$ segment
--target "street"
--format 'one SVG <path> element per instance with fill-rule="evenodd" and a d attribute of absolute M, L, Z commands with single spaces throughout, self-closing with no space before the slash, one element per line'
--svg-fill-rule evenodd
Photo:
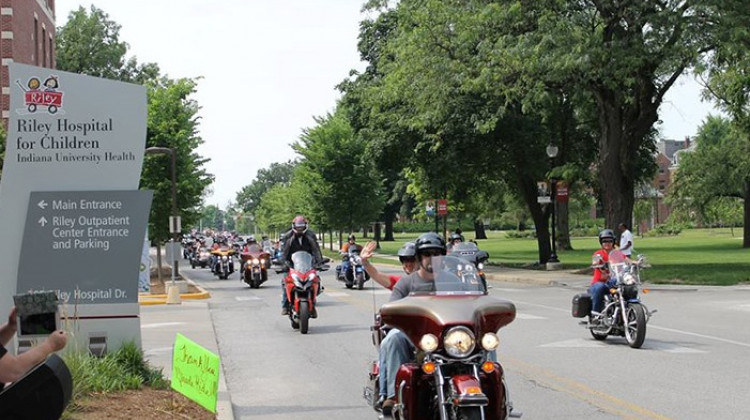
<path fill-rule="evenodd" d="M 600 343 L 569 314 L 571 297 L 585 288 L 585 284 L 550 286 L 493 282 L 490 294 L 513 301 L 517 308 L 517 320 L 500 330 L 499 362 L 504 366 L 514 407 L 525 419 L 574 418 L 606 419 L 623 418 L 633 419 L 750 418 L 750 409 L 744 404 L 750 388 L 744 377 L 749 368 L 750 330 L 744 325 L 750 314 L 750 287 L 717 288 L 713 287 L 660 287 L 640 297 L 651 310 L 657 309 L 648 326 L 646 341 L 641 349 L 631 349 L 623 338 L 611 337 Z M 183 268 L 184 273 L 211 293 L 209 307 L 236 419 L 365 419 L 378 417 L 361 396 L 369 364 L 377 355 L 369 331 L 375 309 L 387 301 L 390 292 L 368 281 L 366 290 L 350 290 L 334 279 L 333 262 L 330 271 L 322 273 L 326 291 L 319 297 L 319 318 L 310 320 L 310 334 L 302 335 L 291 327 L 288 318 L 280 315 L 280 275 L 274 274 L 258 289 L 250 289 L 234 272 L 228 280 L 219 280 L 206 269 Z M 399 273 L 394 267 L 385 271 Z"/>

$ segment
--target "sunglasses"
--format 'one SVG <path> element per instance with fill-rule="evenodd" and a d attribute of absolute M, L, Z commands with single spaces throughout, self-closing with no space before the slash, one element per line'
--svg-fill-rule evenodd
<path fill-rule="evenodd" d="M 613 244 L 615 242 L 612 240 L 604 240 L 600 242 L 603 243 L 601 244 L 608 243 Z"/>
<path fill-rule="evenodd" d="M 439 250 L 428 250 L 424 252 L 420 255 L 432 257 L 438 256 L 442 256 L 443 255 L 441 251 Z"/>

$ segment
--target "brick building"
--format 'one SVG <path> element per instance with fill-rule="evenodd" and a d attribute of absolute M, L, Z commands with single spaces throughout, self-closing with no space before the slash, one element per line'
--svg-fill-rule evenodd
<path fill-rule="evenodd" d="M 651 217 L 647 220 L 642 220 L 638 222 L 640 232 L 645 232 L 657 225 L 665 223 L 671 212 L 671 208 L 665 203 L 664 199 L 668 192 L 675 171 L 679 164 L 680 155 L 694 150 L 695 146 L 688 136 L 683 140 L 660 140 L 657 144 L 658 153 L 655 158 L 658 166 L 658 171 L 650 185 L 641 186 L 636 192 L 636 200 L 653 200 L 653 209 Z"/>
<path fill-rule="evenodd" d="M 9 111 L 10 90 L 14 88 L 14 81 L 9 80 L 8 73 L 8 63 L 14 62 L 50 68 L 55 68 L 55 0 L 0 0 L 0 57 L 1 61 L 0 78 L 0 84 L 2 91 L 0 98 L 0 107 L 3 123 L 6 128 Z"/>

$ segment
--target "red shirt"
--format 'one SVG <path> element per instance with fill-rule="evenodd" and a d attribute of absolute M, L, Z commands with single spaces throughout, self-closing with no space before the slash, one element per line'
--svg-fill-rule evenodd
<path fill-rule="evenodd" d="M 401 276 L 397 275 L 389 275 L 390 284 L 387 288 L 392 291 L 398 281 L 400 280 Z"/>
<path fill-rule="evenodd" d="M 594 268 L 594 274 L 592 279 L 591 284 L 592 285 L 598 282 L 606 282 L 607 279 L 603 276 L 604 272 L 609 273 L 608 266 L 608 252 L 603 249 L 595 251 L 592 257 L 592 265 Z"/>

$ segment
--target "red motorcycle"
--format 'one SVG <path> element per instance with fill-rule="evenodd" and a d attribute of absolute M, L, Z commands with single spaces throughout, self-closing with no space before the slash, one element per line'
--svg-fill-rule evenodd
<path fill-rule="evenodd" d="M 515 319 L 516 309 L 512 302 L 487 296 L 483 284 L 474 263 L 451 255 L 443 257 L 434 257 L 432 266 L 441 268 L 435 270 L 435 292 L 411 293 L 408 297 L 385 304 L 380 311 L 380 318 L 373 329 L 373 340 L 378 347 L 383 334 L 382 325 L 400 329 L 417 348 L 414 361 L 400 366 L 396 378 L 396 403 L 392 411 L 393 418 L 400 420 L 503 420 L 509 417 L 520 417 L 521 413 L 513 412 L 502 366 L 493 359 L 500 340 L 495 332 Z M 375 408 L 379 387 L 379 366 L 373 362 L 364 396 Z"/>
<path fill-rule="evenodd" d="M 325 264 L 330 260 L 326 257 L 320 265 L 314 267 L 314 260 L 312 254 L 304 251 L 298 251 L 291 255 L 292 264 L 284 280 L 285 290 L 290 306 L 289 316 L 292 328 L 299 329 L 301 334 L 307 334 L 309 325 L 309 318 L 317 318 L 316 298 L 320 291 L 320 277 L 317 271 L 325 271 L 329 268 Z"/>
<path fill-rule="evenodd" d="M 243 267 L 241 279 L 252 288 L 259 288 L 261 284 L 268 279 L 268 268 L 270 265 L 270 254 L 262 249 L 260 246 L 254 245 L 256 246 L 250 246 L 247 252 L 243 252 L 239 255 L 242 261 Z"/>

